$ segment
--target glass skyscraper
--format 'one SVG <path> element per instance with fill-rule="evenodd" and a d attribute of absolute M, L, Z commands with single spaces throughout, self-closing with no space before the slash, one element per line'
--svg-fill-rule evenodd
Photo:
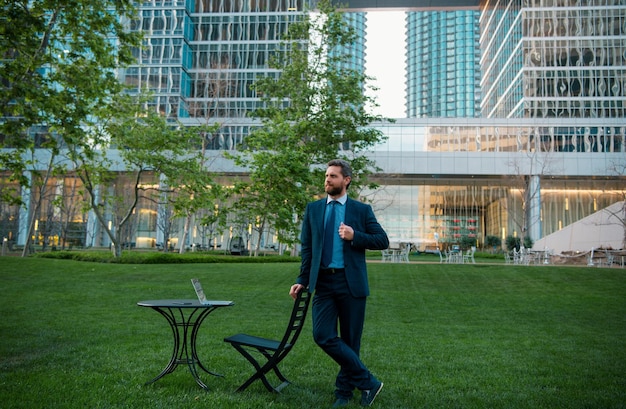
<path fill-rule="evenodd" d="M 460 10 L 456 11 L 422 11 L 406 13 L 407 29 L 407 117 L 413 118 L 436 117 L 480 117 L 480 87 L 479 54 L 479 12 L 475 10 Z"/>
<path fill-rule="evenodd" d="M 252 86 L 258 78 L 280 75 L 277 71 L 268 67 L 270 57 L 279 51 L 282 38 L 291 23 L 302 20 L 305 12 L 315 6 L 315 0 L 151 0 L 141 2 L 139 19 L 130 23 L 131 30 L 141 30 L 145 37 L 144 48 L 136 51 L 137 64 L 122 72 L 123 81 L 138 91 L 146 88 L 155 95 L 153 102 L 155 109 L 170 118 L 179 120 L 188 126 L 216 122 L 225 124 L 219 132 L 210 136 L 209 148 L 235 150 L 242 142 L 249 129 L 248 113 L 260 107 L 261 101 Z M 351 57 L 352 68 L 363 70 L 365 54 L 364 38 L 365 28 L 365 13 L 346 13 L 346 21 L 354 27 L 359 38 L 347 52 Z"/>
<path fill-rule="evenodd" d="M 626 97 L 626 6 L 621 0 L 558 1 L 554 0 L 526 0 L 521 1 L 494 1 L 485 3 L 480 22 L 482 56 L 481 65 L 483 76 L 482 85 L 483 89 L 482 112 L 486 118 L 626 118 Z"/>

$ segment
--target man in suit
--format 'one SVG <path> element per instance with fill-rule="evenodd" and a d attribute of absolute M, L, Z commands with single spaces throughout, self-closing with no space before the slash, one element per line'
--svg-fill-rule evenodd
<path fill-rule="evenodd" d="M 315 292 L 312 306 L 313 332 L 314 342 L 340 366 L 335 385 L 335 402 L 333 408 L 349 405 L 355 388 L 361 391 L 361 405 L 370 406 L 384 385 L 368 369 L 359 358 L 361 339 L 365 316 L 366 299 L 369 294 L 369 288 L 365 256 L 366 249 L 387 249 L 389 244 L 387 235 L 376 219 L 371 206 L 349 198 L 346 193 L 352 178 L 351 164 L 343 160 L 335 159 L 328 163 L 325 178 L 325 190 L 327 198 L 309 203 L 306 208 L 303 221 L 301 239 L 301 268 L 295 284 L 290 288 L 290 294 L 294 299 L 301 290 Z M 331 226 L 326 232 L 326 224 Z"/>

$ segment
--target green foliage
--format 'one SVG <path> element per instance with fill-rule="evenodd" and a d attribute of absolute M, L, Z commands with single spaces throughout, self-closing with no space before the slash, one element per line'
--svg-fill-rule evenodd
<path fill-rule="evenodd" d="M 157 252 L 123 251 L 119 257 L 116 257 L 108 251 L 60 251 L 36 253 L 33 257 L 39 258 L 104 263 L 131 264 L 187 264 L 210 263 L 278 263 L 287 262 L 294 263 L 294 258 L 287 255 L 280 256 L 276 255 L 266 255 L 262 257 L 251 257 L 227 255 L 222 252 L 196 252 L 182 254 L 176 253 Z"/>
<path fill-rule="evenodd" d="M 364 92 L 372 79 L 351 66 L 351 57 L 348 50 L 355 40 L 356 34 L 344 19 L 343 13 L 336 11 L 328 0 L 318 2 L 319 14 L 315 17 L 307 16 L 304 21 L 289 25 L 288 33 L 283 43 L 283 53 L 276 54 L 269 66 L 281 71 L 279 78 L 267 77 L 256 82 L 254 87 L 263 97 L 265 107 L 254 112 L 254 116 L 263 120 L 264 127 L 250 137 L 247 142 L 252 150 L 268 149 L 297 150 L 308 159 L 306 163 L 312 165 L 322 165 L 337 157 L 340 147 L 349 146 L 356 158 L 351 158 L 355 175 L 353 183 L 358 187 L 360 174 L 372 169 L 373 164 L 358 154 L 384 139 L 384 135 L 379 131 L 368 127 L 373 122 L 383 120 L 380 116 L 369 114 L 367 106 L 375 106 L 375 101 Z"/>
<path fill-rule="evenodd" d="M 506 246 L 508 250 L 508 251 L 512 251 L 513 249 L 520 250 L 522 243 L 521 237 L 507 236 L 505 240 Z M 523 242 L 524 247 L 528 249 L 532 248 L 533 244 L 534 244 L 532 240 L 529 236 L 525 236 Z"/>
<path fill-rule="evenodd" d="M 262 98 L 264 106 L 252 115 L 261 120 L 262 126 L 251 133 L 246 140 L 245 152 L 232 156 L 237 164 L 250 168 L 250 182 L 240 185 L 241 198 L 232 209 L 260 230 L 272 227 L 276 229 L 279 241 L 294 244 L 298 239 L 298 228 L 307 202 L 323 191 L 323 173 L 329 160 L 339 157 L 349 160 L 354 170 L 351 193 L 357 194 L 360 187 L 367 183 L 367 176 L 378 168 L 362 152 L 385 138 L 381 131 L 370 128 L 370 123 L 384 119 L 370 113 L 366 109 L 376 103 L 365 93 L 371 79 L 352 66 L 349 49 L 355 41 L 355 32 L 328 0 L 322 0 L 317 5 L 319 12 L 316 16 L 306 15 L 303 21 L 290 23 L 279 52 L 273 55 L 269 65 L 281 74 L 260 79 L 254 85 L 254 89 Z"/>
<path fill-rule="evenodd" d="M 510 235 L 506 237 L 505 241 L 506 247 L 508 251 L 512 251 L 514 249 L 519 251 L 521 247 L 521 240 L 519 237 L 515 237 L 511 235 Z"/>
<path fill-rule="evenodd" d="M 466 236 L 462 236 L 460 240 L 460 245 L 462 249 L 468 249 L 472 247 L 477 245 L 476 242 L 476 238 Z"/>
<path fill-rule="evenodd" d="M 502 244 L 502 241 L 500 237 L 491 235 L 487 235 L 485 238 L 485 246 L 490 249 L 493 249 L 500 248 Z"/>
<path fill-rule="evenodd" d="M 234 391 L 253 371 L 251 365 L 222 340 L 240 331 L 275 339 L 284 331 L 292 302 L 287 293 L 298 271 L 298 263 L 243 263 L 122 265 L 44 259 L 4 257 L 1 279 L 0 370 L 2 408 L 9 409 L 44 407 L 65 408 L 253 408 L 302 409 L 331 407 L 337 365 L 316 346 L 311 335 L 311 320 L 307 318 L 303 332 L 293 350 L 280 365 L 291 384 L 279 394 L 268 393 L 258 381 L 243 394 Z M 379 408 L 553 409 L 623 408 L 626 397 L 623 375 L 626 371 L 626 324 L 626 281 L 622 270 L 592 267 L 410 264 L 370 263 L 369 270 L 371 289 L 361 351 L 362 360 L 386 384 L 375 404 Z M 154 384 L 143 385 L 163 369 L 172 351 L 172 334 L 165 320 L 158 313 L 135 305 L 141 299 L 194 298 L 191 278 L 200 277 L 210 298 L 234 300 L 235 306 L 211 312 L 198 333 L 198 356 L 204 364 L 225 377 L 215 377 L 199 371 L 211 391 L 200 390 L 184 364 Z M 349 407 L 359 407 L 356 398 Z"/>
<path fill-rule="evenodd" d="M 140 36 L 125 31 L 122 21 L 135 15 L 131 0 L 17 0 L 4 2 L 0 12 L 2 23 L 0 27 L 0 54 L 4 58 L 0 68 L 0 77 L 6 85 L 0 89 L 0 110 L 8 120 L 0 123 L 0 132 L 4 137 L 2 146 L 16 149 L 11 155 L 3 154 L 0 158 L 0 168 L 10 170 L 15 176 L 27 169 L 29 163 L 23 155 L 36 147 L 34 139 L 25 135 L 31 126 L 42 126 L 47 139 L 42 142 L 54 153 L 61 147 L 63 139 L 80 137 L 86 120 L 97 107 L 107 104 L 109 98 L 122 91 L 122 86 L 115 77 L 114 70 L 130 61 L 132 47 L 139 45 Z M 26 185 L 28 180 L 14 176 L 22 185 Z"/>
<path fill-rule="evenodd" d="M 239 185 L 237 190 L 241 195 L 234 206 L 234 213 L 239 215 L 245 225 L 251 223 L 261 231 L 270 226 L 275 228 L 280 242 L 292 244 L 298 240 L 297 234 L 299 223 L 298 217 L 312 196 L 311 191 L 305 187 L 312 185 L 311 178 L 307 162 L 300 151 L 284 151 L 280 150 L 275 152 L 263 151 L 255 152 L 249 182 Z"/>
<path fill-rule="evenodd" d="M 525 249 L 526 248 L 532 248 L 532 247 L 534 243 L 531 237 L 527 236 L 525 236 L 523 241 Z"/>
<path fill-rule="evenodd" d="M 479 252 L 477 251 L 474 255 L 474 259 L 475 259 L 477 263 L 485 263 L 504 262 L 504 258 L 502 254 L 500 253 L 495 253 L 491 250 L 488 252 Z"/>
<path fill-rule="evenodd" d="M 215 127 L 204 126 L 189 128 L 170 122 L 152 109 L 145 108 L 148 96 L 133 96 L 121 94 L 111 98 L 111 103 L 98 108 L 92 114 L 92 123 L 81 137 L 66 140 L 68 157 L 73 162 L 74 168 L 89 196 L 88 208 L 94 212 L 103 230 L 114 244 L 113 251 L 117 257 L 121 254 L 122 233 L 129 222 L 141 197 L 157 202 L 164 200 L 173 207 L 175 216 L 193 214 L 198 208 L 213 208 L 214 195 L 219 191 L 205 167 L 205 150 L 199 149 L 204 142 L 204 135 L 213 131 Z M 125 168 L 125 181 L 120 180 L 114 169 Z M 105 209 L 110 213 L 111 226 L 105 216 Z M 101 189 L 102 185 L 113 188 Z"/>
<path fill-rule="evenodd" d="M 132 60 L 132 48 L 140 45 L 140 34 L 127 32 L 124 21 L 135 17 L 134 1 L 126 0 L 33 0 L 4 1 L 1 11 L 0 54 L 4 58 L 0 67 L 0 77 L 7 86 L 0 88 L 0 110 L 7 120 L 0 122 L 0 132 L 3 136 L 0 148 L 11 148 L 15 151 L 0 155 L 0 168 L 11 171 L 10 178 L 39 192 L 39 198 L 43 198 L 48 177 L 62 173 L 68 160 L 84 166 L 77 172 L 93 193 L 97 184 L 111 181 L 113 162 L 98 150 L 111 135 L 105 134 L 107 126 L 98 123 L 104 110 L 117 110 L 121 115 L 126 114 L 116 105 L 118 95 L 124 91 L 114 72 Z M 24 171 L 44 168 L 44 177 L 24 178 Z M 36 163 L 35 149 L 49 153 L 46 163 Z M 92 197 L 91 206 L 97 213 L 103 203 Z M 2 191 L 3 200 L 17 197 L 14 191 Z M 107 228 L 105 219 L 98 214 L 99 222 Z M 96 172 L 97 166 L 108 166 L 107 170 Z M 40 206 L 37 202 L 32 205 L 35 210 Z M 34 130 L 39 134 L 37 139 L 33 136 Z M 27 230 L 32 230 L 32 219 Z"/>

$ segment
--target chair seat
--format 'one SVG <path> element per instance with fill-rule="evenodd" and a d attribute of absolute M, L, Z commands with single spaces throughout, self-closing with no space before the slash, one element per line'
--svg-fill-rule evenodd
<path fill-rule="evenodd" d="M 267 350 L 274 351 L 278 349 L 281 343 L 281 340 L 276 340 L 264 338 L 247 334 L 241 333 L 228 337 L 223 341 L 233 344 L 237 344 L 249 347 L 261 348 Z M 284 349 L 289 349 L 292 345 L 288 343 L 284 345 Z"/>

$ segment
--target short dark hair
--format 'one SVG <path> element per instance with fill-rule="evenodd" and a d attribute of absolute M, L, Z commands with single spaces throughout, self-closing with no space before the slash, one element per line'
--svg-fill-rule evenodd
<path fill-rule="evenodd" d="M 341 172 L 344 178 L 348 177 L 352 178 L 352 169 L 350 163 L 342 159 L 334 159 L 330 161 L 329 161 L 327 165 L 328 167 L 333 166 L 337 166 L 341 168 Z M 351 183 L 351 180 L 350 182 L 347 187 L 349 187 Z"/>

